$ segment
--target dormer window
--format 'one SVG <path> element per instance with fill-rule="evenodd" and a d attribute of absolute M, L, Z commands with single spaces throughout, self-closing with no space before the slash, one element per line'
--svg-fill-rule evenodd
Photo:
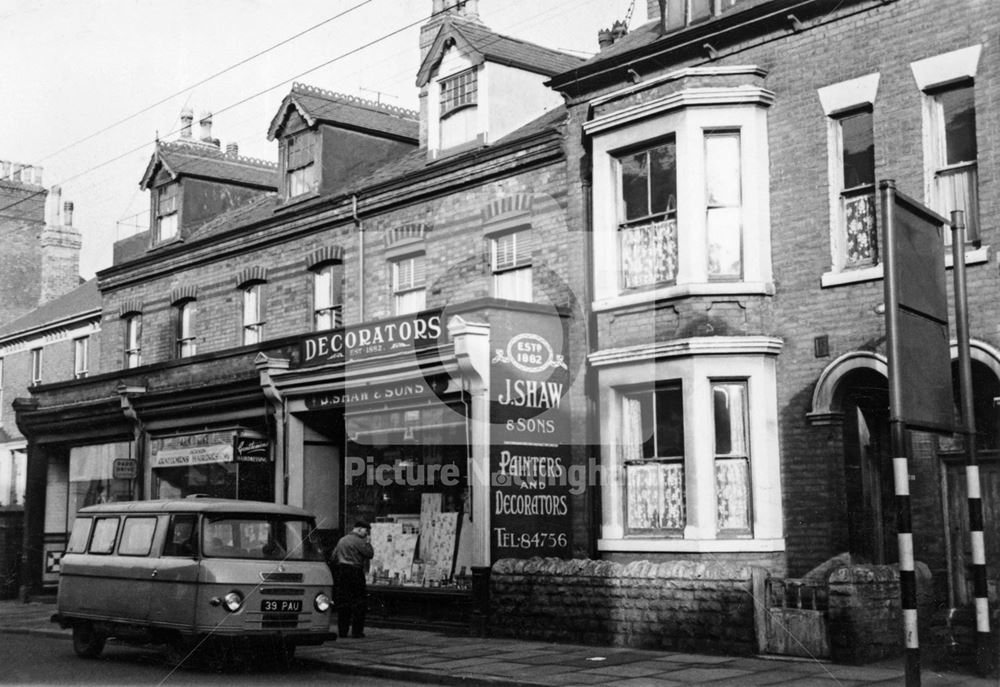
<path fill-rule="evenodd" d="M 440 132 L 441 148 L 445 149 L 462 144 L 475 139 L 478 134 L 478 85 L 477 68 L 472 68 L 441 79 L 439 83 L 440 91 Z"/>
<path fill-rule="evenodd" d="M 316 137 L 310 132 L 304 132 L 285 138 L 285 192 L 288 199 L 316 191 L 318 187 L 318 177 L 315 157 Z"/>
<path fill-rule="evenodd" d="M 172 183 L 160 187 L 157 191 L 157 203 L 154 242 L 159 243 L 174 238 L 178 232 L 178 184 Z"/>

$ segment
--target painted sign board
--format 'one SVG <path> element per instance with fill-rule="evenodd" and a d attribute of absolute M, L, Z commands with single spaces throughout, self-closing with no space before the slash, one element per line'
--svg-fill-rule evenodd
<path fill-rule="evenodd" d="M 563 402 L 569 386 L 569 374 L 565 358 L 566 343 L 561 318 L 554 314 L 500 311 L 491 316 L 491 363 L 490 534 L 492 559 L 543 556 L 569 557 L 571 550 L 571 498 L 569 480 L 569 413 Z"/>
<path fill-rule="evenodd" d="M 138 473 L 137 460 L 120 458 L 114 460 L 112 465 L 113 479 L 125 479 L 130 480 L 136 478 Z"/>
<path fill-rule="evenodd" d="M 886 257 L 884 286 L 890 377 L 897 376 L 889 384 L 898 391 L 892 394 L 892 417 L 915 429 L 952 433 L 954 420 L 944 243 L 945 219 L 914 200 L 883 183 L 883 226 L 885 231 Z"/>
<path fill-rule="evenodd" d="M 357 361 L 385 355 L 411 352 L 438 345 L 447 337 L 442 321 L 442 311 L 438 309 L 424 311 L 406 316 L 366 323 L 362 325 L 313 333 L 301 339 L 296 356 L 289 365 L 294 368 Z"/>

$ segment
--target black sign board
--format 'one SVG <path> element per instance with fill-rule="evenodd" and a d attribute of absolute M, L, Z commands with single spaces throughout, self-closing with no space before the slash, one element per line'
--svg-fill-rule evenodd
<path fill-rule="evenodd" d="M 442 322 L 442 310 L 429 310 L 407 316 L 367 323 L 363 325 L 314 333 L 300 340 L 297 358 L 292 360 L 292 367 L 301 367 L 357 361 L 384 355 L 410 352 L 438 345 L 446 339 L 446 332 Z"/>
<path fill-rule="evenodd" d="M 493 353 L 491 363 L 491 434 L 490 469 L 491 489 L 490 534 L 492 559 L 543 556 L 569 557 L 571 552 L 570 482 L 568 410 L 563 404 L 568 391 L 569 375 L 564 356 L 565 344 L 560 318 L 554 315 L 517 312 L 491 318 Z"/>
<path fill-rule="evenodd" d="M 241 436 L 235 437 L 235 445 L 234 458 L 236 462 L 249 463 L 262 463 L 271 462 L 271 456 L 269 443 L 266 439 Z"/>
<path fill-rule="evenodd" d="M 889 356 L 891 416 L 912 428 L 934 431 L 952 432 L 954 419 L 943 233 L 947 221 L 918 202 L 895 190 L 891 182 L 883 182 L 883 225 L 885 233 L 886 257 L 884 285 Z"/>

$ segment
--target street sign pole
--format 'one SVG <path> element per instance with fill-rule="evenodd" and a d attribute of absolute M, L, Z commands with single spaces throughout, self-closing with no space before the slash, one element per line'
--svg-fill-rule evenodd
<path fill-rule="evenodd" d="M 980 676 L 987 676 L 991 669 L 990 630 L 987 576 L 985 553 L 983 512 L 980 486 L 971 366 L 970 336 L 969 332 L 967 286 L 964 257 L 965 245 L 965 224 L 963 211 L 952 211 L 952 245 L 956 324 L 962 416 L 966 448 L 966 479 L 972 559 L 971 569 L 975 602 L 976 620 L 976 670 Z"/>
<path fill-rule="evenodd" d="M 920 687 L 921 681 L 920 654 L 918 632 L 915 572 L 909 487 L 909 473 L 905 437 L 905 425 L 900 413 L 902 396 L 902 352 L 899 334 L 899 286 L 896 271 L 898 257 L 897 252 L 895 204 L 895 181 L 887 180 L 881 183 L 885 262 L 884 269 L 884 288 L 889 377 L 890 423 L 890 434 L 895 496 L 900 574 L 900 587 L 905 655 L 905 687 Z"/>

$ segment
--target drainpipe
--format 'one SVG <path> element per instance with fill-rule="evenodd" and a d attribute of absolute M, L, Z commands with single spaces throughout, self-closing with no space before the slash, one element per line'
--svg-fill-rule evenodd
<path fill-rule="evenodd" d="M 284 397 L 276 386 L 271 376 L 271 370 L 278 369 L 287 370 L 290 362 L 286 359 L 271 359 L 262 353 L 257 356 L 254 362 L 259 374 L 262 392 L 274 417 L 275 423 L 275 440 L 274 457 L 276 478 L 280 475 L 280 482 L 276 483 L 276 494 L 279 498 L 279 503 L 288 504 L 288 493 L 289 481 L 286 438 L 287 407 Z"/>
<path fill-rule="evenodd" d="M 120 397 L 121 408 L 124 415 L 131 423 L 133 430 L 134 457 L 138 465 L 143 466 L 142 488 L 140 494 L 130 494 L 131 499 L 136 500 L 151 493 L 151 483 L 152 479 L 151 470 L 146 470 L 144 463 L 144 453 L 145 431 L 144 426 L 133 404 L 131 396 L 147 392 L 145 386 L 129 385 L 122 382 L 116 386 L 116 391 Z"/>
<path fill-rule="evenodd" d="M 592 139 L 585 135 L 582 141 L 583 154 L 580 161 L 580 177 L 582 206 L 581 210 L 584 235 L 584 255 L 585 267 L 582 287 L 585 317 L 586 357 L 599 350 L 597 316 L 593 309 L 593 281 L 594 277 L 592 195 Z M 589 360 L 584 358 L 585 389 L 587 414 L 592 420 L 587 422 L 587 433 L 586 438 L 588 469 L 590 460 L 596 460 L 595 467 L 602 465 L 600 425 L 599 388 L 597 373 L 590 367 Z M 588 543 L 589 555 L 595 559 L 597 555 L 597 540 L 603 524 L 602 505 L 604 472 L 597 467 L 593 473 L 597 478 L 585 492 L 589 504 L 587 509 L 592 525 L 589 529 L 590 539 Z M 593 109 L 588 106 L 586 120 L 593 119 Z"/>
<path fill-rule="evenodd" d="M 358 283 L 359 305 L 359 322 L 365 322 L 364 275 L 364 229 L 363 224 L 358 215 L 358 203 L 357 194 L 352 194 L 352 217 L 358 232 L 359 242 L 359 273 L 357 283 Z"/>

